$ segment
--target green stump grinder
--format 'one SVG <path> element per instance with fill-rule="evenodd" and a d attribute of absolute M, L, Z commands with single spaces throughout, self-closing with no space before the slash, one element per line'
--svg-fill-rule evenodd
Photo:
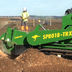
<path fill-rule="evenodd" d="M 62 17 L 62 29 L 56 30 L 51 30 L 43 29 L 45 30 L 40 30 L 40 27 L 44 28 L 41 26 L 43 25 L 37 25 L 35 29 L 35 30 L 32 31 L 27 33 L 25 32 L 20 31 L 20 30 L 9 28 L 7 29 L 6 33 L 5 33 L 0 36 L 0 40 L 2 40 L 3 46 L 4 46 L 3 51 L 8 54 L 11 55 L 19 55 L 27 49 L 30 48 L 30 47 L 39 49 L 40 51 L 44 51 L 43 50 L 48 52 L 50 53 L 54 52 L 57 53 L 68 54 L 72 54 L 72 12 L 69 10 L 67 10 L 65 14 L 66 14 L 66 15 Z"/>

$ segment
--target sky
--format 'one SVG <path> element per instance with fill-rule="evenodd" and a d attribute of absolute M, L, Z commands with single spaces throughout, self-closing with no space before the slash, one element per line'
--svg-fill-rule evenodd
<path fill-rule="evenodd" d="M 72 8 L 72 0 L 0 0 L 0 16 L 20 16 L 22 11 L 23 11 L 23 8 L 26 7 L 28 12 L 29 12 L 30 15 L 46 16 L 63 16 L 66 10 L 70 8 Z"/>

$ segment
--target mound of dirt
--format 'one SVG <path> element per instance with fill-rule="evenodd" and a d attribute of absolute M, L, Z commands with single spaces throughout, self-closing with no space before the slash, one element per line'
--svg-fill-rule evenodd
<path fill-rule="evenodd" d="M 33 72 L 72 72 L 72 68 L 71 70 L 72 65 L 72 61 L 71 60 L 67 60 L 62 58 L 58 58 L 57 56 L 51 55 L 46 55 L 38 50 L 36 49 L 31 49 L 33 48 L 29 49 L 22 54 L 18 57 L 16 59 L 17 61 L 22 63 L 23 65 L 24 71 L 26 72 L 30 72 L 28 71 Z"/>
<path fill-rule="evenodd" d="M 15 61 L 8 58 L 0 58 L 0 72 L 22 72 L 23 69 L 22 68 L 20 64 Z"/>
<path fill-rule="evenodd" d="M 0 50 L 0 58 L 7 57 L 8 55 L 4 53 Z"/>
<path fill-rule="evenodd" d="M 0 54 L 3 56 L 1 57 L 0 58 L 0 72 L 72 72 L 72 61 L 70 60 L 69 60 L 62 58 L 58 58 L 57 56 L 51 55 L 46 55 L 38 50 L 36 49 L 31 48 L 27 50 L 18 57 L 15 59 L 11 59 L 7 56 L 5 56 L 1 51 Z"/>
<path fill-rule="evenodd" d="M 40 52 L 40 51 L 36 49 L 31 48 L 27 50 L 22 54 L 20 56 L 15 59 L 20 62 L 25 63 L 29 66 L 33 66 L 40 65 L 44 62 L 40 61 L 43 59 L 45 59 L 45 54 Z M 45 61 L 46 60 L 44 60 L 44 61 Z"/>

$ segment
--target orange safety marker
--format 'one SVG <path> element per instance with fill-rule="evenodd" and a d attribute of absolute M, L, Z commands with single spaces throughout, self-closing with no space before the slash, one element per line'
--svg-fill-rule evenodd
<path fill-rule="evenodd" d="M 21 30 L 24 31 L 24 26 L 21 26 Z"/>
<path fill-rule="evenodd" d="M 27 25 L 26 28 L 27 33 L 29 29 Z"/>

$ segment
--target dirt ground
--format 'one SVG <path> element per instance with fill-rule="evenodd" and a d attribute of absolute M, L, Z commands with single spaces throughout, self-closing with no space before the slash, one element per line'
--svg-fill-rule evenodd
<path fill-rule="evenodd" d="M 47 55 L 42 52 L 41 52 L 37 49 L 30 48 L 28 49 L 23 53 L 15 59 L 11 59 L 8 55 L 5 54 L 0 50 L 0 72 L 72 72 L 72 60 L 70 59 L 60 58 L 54 55 Z M 0 29 L 0 35 L 5 32 L 7 27 L 10 26 L 11 27 L 15 27 L 16 25 L 15 24 L 11 25 L 12 24 L 8 24 L 6 25 Z M 48 26 L 50 29 L 60 29 L 61 27 L 60 23 L 59 25 L 53 24 L 52 28 L 50 25 L 50 27 Z M 0 49 L 2 48 L 2 45 L 0 40 Z"/>
<path fill-rule="evenodd" d="M 63 58 L 58 58 L 57 56 L 53 55 L 45 55 L 44 53 L 40 52 L 39 51 L 39 50 L 31 48 L 29 49 L 22 54 L 18 57 L 15 59 L 11 59 L 6 55 L 1 52 L 0 53 L 1 54 L 0 57 L 0 72 L 72 72 L 72 60 L 68 60 Z"/>

